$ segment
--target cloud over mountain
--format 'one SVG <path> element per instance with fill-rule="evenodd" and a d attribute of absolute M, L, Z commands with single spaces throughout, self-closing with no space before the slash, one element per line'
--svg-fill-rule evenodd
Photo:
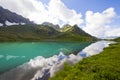
<path fill-rule="evenodd" d="M 44 22 L 48 22 L 47 21 L 55 24 L 59 24 L 61 25 L 63 23 L 67 23 L 72 25 L 76 24 L 80 24 L 84 22 L 83 21 L 81 18 L 82 17 L 81 13 L 78 13 L 74 10 L 72 10 L 68 8 L 67 7 L 61 0 L 50 0 L 50 2 L 46 5 L 41 2 L 37 0 L 0 0 L 0 5 L 4 6 L 3 7 L 8 9 L 19 14 L 23 15 L 23 16 L 28 18 L 33 21 L 39 24 Z"/>
<path fill-rule="evenodd" d="M 91 11 L 87 11 L 86 13 L 85 24 L 86 22 L 86 27 L 83 28 L 84 30 L 90 34 L 91 34 L 98 37 L 103 37 L 107 36 L 105 35 L 107 31 L 108 33 L 109 29 L 111 26 L 109 25 L 116 16 L 116 14 L 114 10 L 114 8 L 109 8 L 105 10 L 101 13 L 99 12 L 94 13 Z"/>
<path fill-rule="evenodd" d="M 77 12 L 73 9 L 68 8 L 62 1 L 63 0 L 49 0 L 48 4 L 45 4 L 43 3 L 39 0 L 0 0 L 0 5 L 7 9 L 8 9 L 27 18 L 28 18 L 36 23 L 40 24 L 44 22 L 50 22 L 54 24 L 60 24 L 58 25 L 68 24 L 72 25 L 77 24 L 80 26 L 82 25 L 86 27 L 83 27 L 83 29 L 90 34 L 97 37 L 102 38 L 112 36 L 120 36 L 120 28 L 118 27 L 114 27 L 114 25 L 111 25 L 114 20 L 117 16 L 117 15 L 114 8 L 112 7 L 107 9 L 102 12 L 100 12 L 86 11 L 85 19 L 82 18 L 82 14 Z M 84 24 L 86 25 L 83 25 Z"/>
<path fill-rule="evenodd" d="M 118 35 L 118 31 L 120 31 L 120 28 L 113 28 L 113 26 L 111 26 L 111 23 L 115 20 L 113 19 L 117 17 L 117 16 L 114 10 L 114 8 L 110 7 L 112 8 L 109 8 L 100 13 L 100 12 L 93 13 L 92 11 L 87 11 L 86 13 L 85 24 L 86 22 L 86 27 L 83 28 L 85 31 L 94 36 L 96 36 L 100 38 L 103 38 L 111 36 L 116 36 L 114 35 L 119 36 L 120 36 L 120 32 Z"/>

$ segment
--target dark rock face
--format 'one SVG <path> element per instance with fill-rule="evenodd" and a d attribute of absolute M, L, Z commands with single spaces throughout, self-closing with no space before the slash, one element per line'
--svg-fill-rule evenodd
<path fill-rule="evenodd" d="M 12 23 L 17 23 L 21 24 L 22 23 L 29 24 L 33 24 L 33 22 L 29 21 L 29 19 L 22 17 L 22 16 L 12 12 L 8 10 L 3 8 L 3 7 L 0 6 L 0 23 L 4 25 L 2 26 L 6 26 L 6 21 L 8 21 Z"/>
<path fill-rule="evenodd" d="M 60 28 L 59 25 L 55 25 L 51 23 L 47 22 L 43 22 L 45 23 L 42 23 L 42 25 L 51 27 L 57 30 L 61 29 Z"/>

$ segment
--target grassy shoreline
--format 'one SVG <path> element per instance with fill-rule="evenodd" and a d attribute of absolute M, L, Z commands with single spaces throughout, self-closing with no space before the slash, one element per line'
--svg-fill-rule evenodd
<path fill-rule="evenodd" d="M 97 55 L 92 56 L 92 57 L 85 58 L 81 61 L 73 66 L 71 66 L 67 64 L 65 64 L 64 69 L 56 73 L 56 75 L 52 78 L 48 79 L 51 80 L 120 80 L 120 42 L 119 42 L 115 44 L 112 44 L 108 47 L 104 49 L 104 51 Z"/>

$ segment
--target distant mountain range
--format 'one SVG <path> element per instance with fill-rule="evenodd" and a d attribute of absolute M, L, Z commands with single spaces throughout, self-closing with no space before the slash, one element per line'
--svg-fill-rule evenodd
<path fill-rule="evenodd" d="M 6 9 L 3 9 L 4 8 L 0 7 L 0 23 L 1 23 L 4 25 L 0 27 L 0 41 L 93 41 L 98 39 L 90 35 L 81 29 L 76 25 L 72 26 L 68 24 L 64 25 L 61 29 L 59 26 L 60 25 L 55 25 L 51 23 L 47 22 L 42 23 L 44 24 L 38 25 L 30 25 L 35 23 L 32 22 L 28 20 L 30 19 L 27 19 L 21 16 Z M 3 26 L 6 26 L 6 21 L 8 21 L 12 23 L 18 23 L 19 25 L 10 25 L 12 26 L 5 27 Z M 25 23 L 24 25 L 20 25 L 21 24 L 21 23 Z"/>
<path fill-rule="evenodd" d="M 5 27 L 0 27 L 0 41 L 93 41 L 98 39 L 94 37 L 85 32 L 76 25 L 68 27 L 64 29 L 64 27 L 58 30 L 55 29 L 47 25 L 11 25 L 13 26 Z M 60 30 L 62 29 L 63 31 Z"/>
<path fill-rule="evenodd" d="M 29 21 L 29 19 L 22 17 L 22 16 L 12 12 L 8 10 L 3 8 L 0 6 L 0 23 L 4 25 L 2 26 L 6 26 L 7 25 L 6 22 L 7 21 L 11 23 L 16 23 L 20 24 L 24 23 L 25 24 L 33 24 L 33 22 Z"/>

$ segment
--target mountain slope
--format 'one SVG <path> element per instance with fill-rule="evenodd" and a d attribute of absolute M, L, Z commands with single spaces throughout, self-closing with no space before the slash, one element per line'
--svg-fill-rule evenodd
<path fill-rule="evenodd" d="M 23 17 L 22 16 L 12 12 L 8 10 L 1 7 L 0 8 L 0 23 L 4 25 L 2 26 L 6 26 L 7 25 L 6 22 L 7 21 L 11 23 L 15 23 L 22 24 L 22 23 L 29 24 L 33 24 L 33 22 L 30 22 L 29 19 L 27 19 Z"/>
<path fill-rule="evenodd" d="M 14 26 L 4 27 L 0 27 L 0 41 L 92 41 L 97 39 L 93 37 L 83 31 L 81 32 L 79 32 L 81 29 L 79 31 L 79 29 L 78 27 L 78 31 L 77 30 L 76 32 L 77 28 L 73 28 L 64 32 L 61 32 L 53 28 L 48 26 L 38 25 L 12 25 Z"/>
<path fill-rule="evenodd" d="M 115 37 L 114 41 L 120 42 L 120 37 L 116 38 Z"/>
<path fill-rule="evenodd" d="M 0 41 L 37 41 L 46 40 L 55 36 L 60 33 L 61 32 L 59 32 L 52 28 L 47 26 L 36 25 L 32 26 L 34 25 L 12 25 L 14 26 L 4 27 L 0 27 Z"/>
<path fill-rule="evenodd" d="M 59 25 L 55 25 L 51 23 L 47 22 L 42 23 L 44 24 L 38 25 L 33 25 L 33 22 L 29 21 L 29 19 L 27 19 L 19 15 L 8 10 L 1 7 L 0 8 L 0 23 L 1 23 L 4 25 L 0 27 L 0 41 L 91 41 L 96 40 L 96 38 L 88 34 L 81 29 L 76 25 L 72 26 L 68 25 L 66 25 L 62 28 L 60 29 Z M 11 23 L 18 23 L 19 25 L 14 25 L 6 27 L 3 26 L 6 26 L 7 21 Z M 24 23 L 26 24 L 24 25 L 20 25 L 20 24 Z"/>
<path fill-rule="evenodd" d="M 68 40 L 68 41 L 72 40 L 71 41 L 73 40 L 78 41 L 91 41 L 96 40 L 98 39 L 90 35 L 78 27 L 77 25 L 71 26 L 67 24 L 68 25 L 64 25 L 63 28 L 62 27 L 60 31 L 63 33 L 57 37 L 62 39 L 64 35 L 64 39 Z"/>
<path fill-rule="evenodd" d="M 81 29 L 76 25 L 72 26 L 69 26 L 65 27 L 65 30 L 63 26 L 63 32 L 69 33 L 78 34 L 82 36 L 92 36 L 90 35 Z"/>

